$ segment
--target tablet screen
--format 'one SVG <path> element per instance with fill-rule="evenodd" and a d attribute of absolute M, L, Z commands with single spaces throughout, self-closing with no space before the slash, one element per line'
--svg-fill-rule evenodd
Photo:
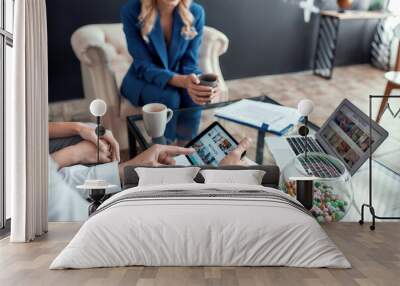
<path fill-rule="evenodd" d="M 236 142 L 219 124 L 212 124 L 211 128 L 207 128 L 203 134 L 190 143 L 190 147 L 194 148 L 196 152 L 187 156 L 193 165 L 210 165 L 217 166 L 222 159 L 234 149 L 238 146 Z"/>

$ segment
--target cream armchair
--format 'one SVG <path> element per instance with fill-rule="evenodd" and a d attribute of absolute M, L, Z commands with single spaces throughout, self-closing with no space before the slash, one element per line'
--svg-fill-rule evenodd
<path fill-rule="evenodd" d="M 114 135 L 121 144 L 122 149 L 127 148 L 127 136 L 126 117 L 135 114 L 140 113 L 141 109 L 130 104 L 128 100 L 120 96 L 119 90 L 123 79 L 129 68 L 133 60 L 128 51 L 124 33 L 122 29 L 122 24 L 95 24 L 81 27 L 72 34 L 71 43 L 76 56 L 80 60 L 85 99 L 90 100 L 97 98 L 105 100 L 108 106 L 108 110 L 103 120 L 104 125 L 113 131 Z M 219 56 L 223 54 L 227 51 L 229 41 L 227 37 L 222 33 L 215 29 L 210 27 L 205 27 L 202 45 L 200 51 L 200 66 L 204 73 L 214 73 L 219 75 L 222 93 L 220 100 L 227 100 L 228 95 L 226 85 L 222 75 L 219 63 Z"/>

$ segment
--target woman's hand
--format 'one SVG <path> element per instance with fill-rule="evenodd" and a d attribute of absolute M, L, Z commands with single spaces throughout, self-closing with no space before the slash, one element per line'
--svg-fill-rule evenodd
<path fill-rule="evenodd" d="M 115 160 L 120 161 L 120 152 L 119 145 L 115 138 L 110 130 L 106 130 L 106 131 L 105 135 L 101 136 L 100 139 L 101 139 L 99 143 L 100 150 L 103 152 L 109 152 L 111 145 L 111 152 L 112 156 L 111 157 L 114 162 Z M 79 130 L 79 134 L 81 138 L 90 142 L 91 142 L 97 146 L 97 135 L 95 130 L 96 129 L 92 127 L 84 124 L 81 124 L 81 126 Z"/>
<path fill-rule="evenodd" d="M 198 78 L 195 74 L 191 74 L 186 76 L 185 75 L 184 86 L 187 90 L 189 95 L 195 104 L 202 105 L 208 103 L 209 103 L 216 97 L 220 95 L 220 90 L 219 86 L 218 86 L 214 88 L 208 86 L 200 85 L 200 81 Z"/>
<path fill-rule="evenodd" d="M 220 96 L 220 89 L 219 85 L 213 88 L 208 86 L 200 85 L 200 81 L 198 77 L 194 74 L 184 75 L 179 75 L 179 74 L 172 77 L 168 82 L 171 85 L 177 87 L 186 89 L 193 102 L 199 105 L 203 105 L 211 102 L 215 98 Z"/>

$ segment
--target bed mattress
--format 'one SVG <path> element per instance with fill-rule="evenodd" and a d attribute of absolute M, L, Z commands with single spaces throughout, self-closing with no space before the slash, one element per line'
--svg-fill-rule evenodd
<path fill-rule="evenodd" d="M 175 185 L 136 187 L 123 191 L 104 202 L 99 208 L 84 224 L 72 240 L 51 264 L 50 269 L 109 267 L 140 265 L 149 266 L 277 266 L 351 268 L 349 262 L 307 210 L 293 198 L 275 189 L 260 186 L 227 184 L 180 184 Z"/>

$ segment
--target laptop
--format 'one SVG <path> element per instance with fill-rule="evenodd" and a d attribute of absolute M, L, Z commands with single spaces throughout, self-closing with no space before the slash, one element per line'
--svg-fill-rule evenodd
<path fill-rule="evenodd" d="M 350 174 L 354 175 L 357 171 L 369 157 L 370 147 L 373 153 L 388 136 L 388 132 L 374 121 L 372 121 L 372 137 L 370 134 L 370 122 L 369 117 L 345 98 L 314 136 L 308 136 L 307 147 L 308 152 L 317 152 L 331 155 L 340 160 L 344 165 Z M 267 144 L 278 166 L 282 169 L 295 158 L 301 167 L 304 175 L 314 176 L 322 178 L 332 178 L 340 176 L 341 171 L 333 164 L 328 163 L 320 156 L 307 156 L 307 162 L 304 156 L 296 157 L 300 154 L 304 153 L 305 147 L 305 137 L 298 136 L 276 137 L 269 138 Z"/>

